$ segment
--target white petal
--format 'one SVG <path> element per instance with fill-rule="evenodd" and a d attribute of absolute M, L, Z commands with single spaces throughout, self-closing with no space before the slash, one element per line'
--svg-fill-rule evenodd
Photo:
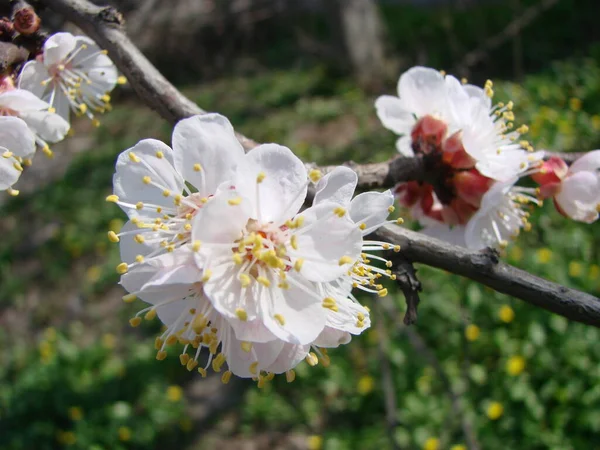
<path fill-rule="evenodd" d="M 64 139 L 68 132 L 70 127 L 69 123 L 64 118 L 57 114 L 46 111 L 34 111 L 34 112 L 21 113 L 21 118 L 25 121 L 32 131 L 41 138 L 49 143 L 56 143 Z"/>
<path fill-rule="evenodd" d="M 63 32 L 59 32 L 49 37 L 44 45 L 43 55 L 44 53 L 44 64 L 48 67 L 57 64 L 62 63 L 66 58 L 76 47 L 76 38 L 71 33 Z"/>
<path fill-rule="evenodd" d="M 470 98 L 476 99 L 484 104 L 487 109 L 492 109 L 492 99 L 485 93 L 484 89 L 474 85 L 467 84 L 463 86 L 464 91 L 468 94 Z"/>
<path fill-rule="evenodd" d="M 18 113 L 30 111 L 35 111 L 44 110 L 49 108 L 49 104 L 39 98 L 30 91 L 23 89 L 16 89 L 11 91 L 7 91 L 0 94 L 0 107 L 12 109 Z"/>
<path fill-rule="evenodd" d="M 415 123 L 415 119 L 412 111 L 409 111 L 404 108 L 404 103 L 397 97 L 386 95 L 380 97 L 375 101 L 376 112 L 384 127 L 398 134 L 410 134 L 411 130 Z"/>
<path fill-rule="evenodd" d="M 264 223 L 274 222 L 277 226 L 296 214 L 305 200 L 307 189 L 307 172 L 303 163 L 288 148 L 274 144 L 263 144 L 251 150 L 239 164 L 236 169 L 235 184 L 237 190 L 241 192 L 250 199 L 253 205 L 251 217 Z M 259 175 L 264 176 L 262 182 L 258 184 L 257 179 Z"/>
<path fill-rule="evenodd" d="M 351 340 L 351 334 L 345 331 L 340 330 L 326 326 L 322 332 L 318 337 L 313 344 L 318 347 L 331 348 L 335 348 L 341 345 L 348 344 Z"/>
<path fill-rule="evenodd" d="M 235 247 L 234 241 L 240 238 L 243 230 L 244 230 L 248 221 L 250 212 L 250 202 L 243 197 L 239 197 L 236 191 L 229 190 L 220 193 L 213 197 L 197 212 L 192 224 L 192 240 L 204 243 L 229 243 Z M 202 252 L 209 247 L 202 244 Z M 229 249 L 225 249 L 226 254 L 233 254 Z"/>
<path fill-rule="evenodd" d="M 562 183 L 561 190 L 555 197 L 556 201 L 565 214 L 567 214 L 572 219 L 588 223 L 595 221 L 598 217 L 597 205 L 600 205 L 600 176 L 597 172 L 585 171 L 578 171 L 568 176 Z"/>
<path fill-rule="evenodd" d="M 420 67 L 413 67 L 406 72 L 400 77 L 398 85 L 398 91 L 400 99 L 404 108 L 419 117 L 429 114 L 440 114 L 444 117 L 446 110 L 446 88 L 444 78 L 439 71 L 430 68 Z"/>
<path fill-rule="evenodd" d="M 352 169 L 343 166 L 339 166 L 319 180 L 313 202 L 315 205 L 324 201 L 329 201 L 346 207 L 350 202 L 357 184 L 358 178 L 357 174 Z"/>
<path fill-rule="evenodd" d="M 202 277 L 202 272 L 199 268 L 192 252 L 189 246 L 183 246 L 172 251 L 150 259 L 146 263 L 156 269 L 156 273 L 141 289 L 152 289 L 170 285 L 192 285 L 200 281 Z"/>
<path fill-rule="evenodd" d="M 280 352 L 276 360 L 268 367 L 263 370 L 277 374 L 280 374 L 292 369 L 305 359 L 310 349 L 310 345 L 297 345 L 286 343 Z"/>
<path fill-rule="evenodd" d="M 37 60 L 33 60 L 26 63 L 20 73 L 18 83 L 18 87 L 25 90 L 30 91 L 39 98 L 43 98 L 50 90 L 50 83 L 46 87 L 41 83 L 51 77 L 45 65 Z"/>
<path fill-rule="evenodd" d="M 156 268 L 146 264 L 143 264 L 136 267 L 132 270 L 121 276 L 120 284 L 130 293 L 136 293 L 137 297 L 150 304 L 157 305 L 166 301 L 183 299 L 188 297 L 190 293 L 189 285 L 184 284 L 156 286 L 151 289 L 147 289 L 141 292 L 142 287 L 155 276 L 157 272 Z M 166 306 L 158 309 L 159 316 L 162 313 L 168 315 L 172 312 Z M 181 305 L 171 304 L 177 307 L 181 306 L 183 308 L 188 300 L 179 302 Z M 178 316 L 183 309 L 180 309 L 177 313 Z"/>
<path fill-rule="evenodd" d="M 17 117 L 7 116 L 0 116 L 0 145 L 16 155 L 20 157 L 26 157 L 33 154 L 35 151 L 35 139 L 33 135 L 25 122 Z M 11 157 L 7 161 L 11 161 L 11 166 L 13 162 Z M 0 158 L 5 159 L 0 156 Z"/>
<path fill-rule="evenodd" d="M 583 156 L 576 160 L 569 168 L 569 172 L 574 173 L 581 171 L 600 171 L 600 150 L 595 150 L 587 153 Z"/>
<path fill-rule="evenodd" d="M 304 225 L 294 232 L 297 234 L 297 250 L 289 252 L 293 264 L 300 258 L 304 259 L 300 273 L 307 279 L 311 281 L 327 282 L 338 278 L 349 270 L 349 264 L 339 264 L 340 259 L 346 255 L 354 261 L 358 258 L 362 247 L 362 234 L 357 225 L 346 216 L 340 217 L 332 213 L 337 206 L 333 203 L 325 202 L 307 209 L 298 216 L 304 217 Z"/>
<path fill-rule="evenodd" d="M 243 340 L 236 339 L 231 331 L 227 337 L 224 352 L 228 367 L 236 376 L 247 378 L 255 377 L 257 373 L 251 373 L 249 369 L 254 362 L 258 362 L 257 370 L 263 370 L 273 364 L 277 359 L 284 346 L 284 342 L 279 340 L 274 340 L 264 343 L 253 343 L 251 352 L 247 352 L 243 350 L 241 345 Z"/>
<path fill-rule="evenodd" d="M 408 136 L 403 136 L 396 140 L 396 148 L 401 155 L 407 157 L 414 157 L 414 151 L 412 147 L 412 139 Z"/>
<path fill-rule="evenodd" d="M 174 200 L 173 196 L 181 193 L 183 188 L 183 180 L 173 167 L 173 161 L 172 150 L 162 142 L 151 139 L 141 141 L 133 147 L 121 153 L 118 158 L 116 165 L 116 172 L 113 178 L 114 193 L 123 201 L 134 204 L 142 202 L 170 208 L 174 208 Z M 123 208 L 130 217 L 137 216 L 139 212 L 134 208 Z M 159 187 L 149 184 L 144 184 L 144 176 L 149 176 L 152 181 L 158 183 Z M 163 189 L 170 191 L 170 196 L 163 196 Z M 134 162 L 131 156 L 133 152 L 133 158 L 140 158 L 140 162 Z M 149 213 L 145 208 L 144 214 Z"/>
<path fill-rule="evenodd" d="M 209 267 L 212 273 L 210 278 L 204 285 L 205 292 L 216 310 L 226 318 L 234 328 L 239 339 L 247 341 L 258 341 L 249 335 L 257 325 L 253 323 L 246 330 L 243 324 L 247 323 L 240 320 L 235 312 L 239 308 L 246 310 L 248 323 L 254 321 L 258 315 L 258 307 L 257 302 L 253 296 L 252 287 L 243 288 L 238 277 L 240 267 L 231 261 L 216 266 L 212 265 Z M 257 334 L 262 330 L 257 328 Z M 236 325 L 240 322 L 240 326 Z"/>
<path fill-rule="evenodd" d="M 154 236 L 155 232 L 150 229 L 141 229 L 130 221 L 127 221 L 123 226 L 119 233 L 128 233 L 136 230 L 139 232 L 135 233 L 126 234 L 120 237 L 119 247 L 121 260 L 127 264 L 131 264 L 135 262 L 138 255 L 145 257 L 159 247 L 158 242 L 154 245 L 150 245 L 146 242 L 150 241 L 150 236 Z M 139 233 L 145 237 L 145 241 L 141 243 L 135 242 L 134 236 Z M 149 221 L 152 219 L 143 220 L 143 222 Z"/>
<path fill-rule="evenodd" d="M 16 183 L 20 176 L 22 172 L 17 170 L 13 165 L 15 161 L 11 157 L 10 159 L 4 158 L 0 155 L 0 190 L 5 190 L 11 187 Z M 5 148 L 0 146 L 0 154 L 9 151 Z"/>
<path fill-rule="evenodd" d="M 243 148 L 235 136 L 234 129 L 227 118 L 218 114 L 206 114 L 191 117 L 180 121 L 175 127 L 172 138 L 175 162 L 175 166 L 194 187 L 204 196 L 215 194 L 218 186 L 223 182 L 232 178 L 235 165 L 241 162 L 244 156 Z M 200 164 L 201 171 L 194 170 L 195 164 Z"/>
<path fill-rule="evenodd" d="M 259 294 L 261 311 L 264 324 L 278 338 L 286 342 L 303 345 L 308 344 L 315 340 L 324 328 L 326 320 L 326 312 L 320 300 L 306 294 L 304 290 L 291 284 L 289 289 L 268 288 L 261 285 Z M 307 289 L 315 289 L 314 287 L 296 277 L 296 282 L 304 284 Z"/>
<path fill-rule="evenodd" d="M 385 223 L 389 214 L 389 209 L 394 203 L 394 197 L 390 190 L 388 190 L 382 193 L 378 192 L 365 192 L 358 195 L 351 201 L 349 210 L 352 221 L 357 224 L 365 224 L 366 228 L 362 232 L 363 235 L 369 234 L 377 229 Z"/>

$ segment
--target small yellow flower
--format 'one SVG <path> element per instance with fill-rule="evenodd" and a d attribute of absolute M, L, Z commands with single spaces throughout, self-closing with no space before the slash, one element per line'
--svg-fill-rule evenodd
<path fill-rule="evenodd" d="M 117 339 L 113 334 L 107 333 L 102 336 L 102 346 L 107 349 L 113 349 L 116 345 Z"/>
<path fill-rule="evenodd" d="M 490 420 L 497 420 L 503 415 L 504 409 L 502 404 L 494 401 L 490 403 L 488 407 L 486 412 L 487 416 Z"/>
<path fill-rule="evenodd" d="M 69 408 L 68 413 L 69 416 L 71 420 L 76 421 L 80 421 L 83 417 L 83 412 L 81 408 L 79 407 L 74 406 Z"/>
<path fill-rule="evenodd" d="M 363 375 L 359 380 L 357 384 L 357 390 L 360 395 L 366 395 L 372 392 L 374 388 L 375 384 L 375 381 L 373 377 L 368 375 Z"/>
<path fill-rule="evenodd" d="M 514 310 L 508 305 L 504 305 L 499 309 L 498 314 L 500 320 L 506 323 L 509 323 L 513 321 L 515 316 Z"/>
<path fill-rule="evenodd" d="M 583 265 L 579 262 L 575 261 L 571 261 L 569 264 L 568 274 L 572 277 L 579 277 L 582 275 L 583 271 Z"/>
<path fill-rule="evenodd" d="M 516 245 L 512 246 L 509 252 L 509 255 L 511 259 L 517 262 L 521 261 L 524 255 L 522 248 Z"/>
<path fill-rule="evenodd" d="M 452 445 L 454 446 L 450 447 L 450 450 L 467 450 L 467 448 L 466 446 L 461 444 L 456 444 L 458 445 Z"/>
<path fill-rule="evenodd" d="M 128 427 L 124 426 L 120 426 L 118 430 L 118 437 L 120 441 L 124 442 L 128 442 L 131 438 L 132 434 L 131 430 Z"/>
<path fill-rule="evenodd" d="M 577 111 L 581 110 L 582 105 L 582 101 L 578 98 L 574 98 L 576 97 L 569 99 L 569 105 L 571 109 L 572 110 L 576 112 Z"/>
<path fill-rule="evenodd" d="M 88 282 L 92 284 L 98 281 L 102 273 L 102 271 L 101 267 L 97 265 L 92 265 L 94 266 L 89 267 L 86 272 L 86 278 Z"/>
<path fill-rule="evenodd" d="M 507 361 L 506 365 L 506 369 L 509 374 L 513 376 L 516 376 L 522 373 L 525 368 L 526 363 L 524 357 L 518 356 L 513 356 Z"/>
<path fill-rule="evenodd" d="M 167 388 L 167 399 L 172 402 L 178 402 L 182 399 L 183 395 L 183 391 L 181 387 L 176 385 L 172 385 Z"/>
<path fill-rule="evenodd" d="M 440 443 L 439 439 L 431 437 L 425 441 L 425 442 L 423 446 L 423 450 L 439 450 L 440 448 Z"/>
<path fill-rule="evenodd" d="M 480 329 L 477 325 L 471 324 L 466 327 L 465 331 L 465 335 L 468 341 L 474 341 L 478 339 L 480 335 Z"/>
<path fill-rule="evenodd" d="M 322 436 L 316 435 L 312 435 L 307 437 L 307 446 L 309 450 L 321 450 L 323 445 L 323 440 Z"/>
<path fill-rule="evenodd" d="M 536 253 L 536 257 L 539 263 L 542 264 L 546 264 L 550 262 L 552 258 L 552 251 L 548 248 L 539 248 Z"/>

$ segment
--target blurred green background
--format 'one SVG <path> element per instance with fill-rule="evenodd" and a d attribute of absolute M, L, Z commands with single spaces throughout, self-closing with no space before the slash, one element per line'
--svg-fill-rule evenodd
<path fill-rule="evenodd" d="M 85 121 L 74 123 L 75 135 L 57 147 L 54 162 L 38 156 L 19 184 L 22 194 L 17 199 L 0 198 L 0 450 L 80 449 L 85 450 L 166 449 L 298 449 L 325 450 L 394 448 L 435 450 L 487 449 L 600 449 L 600 330 L 569 321 L 450 274 L 418 266 L 423 292 L 417 325 L 403 326 L 404 299 L 391 284 L 388 298 L 361 298 L 373 311 L 375 326 L 344 348 L 331 351 L 332 366 L 311 368 L 302 362 L 292 385 L 277 377 L 260 391 L 253 382 L 234 380 L 224 387 L 218 377 L 203 378 L 182 368 L 175 356 L 157 363 L 153 346 L 157 322 L 131 330 L 126 321 L 142 304 L 124 305 L 114 267 L 119 263 L 118 248 L 106 239 L 107 229 L 119 230 L 125 218 L 116 206 L 107 202 L 116 155 L 142 138 L 155 137 L 170 143 L 171 127 L 126 92 L 121 92 L 98 130 Z M 498 101 L 514 100 L 517 122 L 530 124 L 529 140 L 537 147 L 563 151 L 592 149 L 600 146 L 600 44 L 596 41 L 597 1 L 521 1 L 505 2 L 456 2 L 434 6 L 381 2 L 387 72 L 365 82 L 351 66 L 340 65 L 325 52 L 301 52 L 297 44 L 308 36 L 321 46 L 334 48 L 328 9 L 285 15 L 305 34 L 301 39 L 274 16 L 255 27 L 257 45 L 235 50 L 218 71 L 203 71 L 183 60 L 181 73 L 162 66 L 203 109 L 225 113 L 239 131 L 260 142 L 277 142 L 291 147 L 303 160 L 324 163 L 385 160 L 394 154 L 395 136 L 379 124 L 372 104 L 378 93 L 394 93 L 398 74 L 416 62 L 455 71 L 478 82 L 492 77 Z M 534 214 L 534 228 L 511 245 L 504 256 L 508 262 L 559 283 L 600 296 L 599 225 L 574 224 L 560 217 L 549 203 Z M 539 4 L 550 4 L 522 29 L 492 49 L 474 65 L 456 63 Z M 196 42 L 208 45 L 215 34 L 211 27 Z M 204 47 L 201 54 L 219 53 Z"/>

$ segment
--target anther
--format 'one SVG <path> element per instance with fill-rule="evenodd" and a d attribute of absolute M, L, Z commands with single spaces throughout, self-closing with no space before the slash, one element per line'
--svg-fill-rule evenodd
<path fill-rule="evenodd" d="M 249 353 L 252 349 L 252 344 L 253 343 L 244 341 L 239 345 L 241 345 L 241 349 L 245 352 Z"/>
<path fill-rule="evenodd" d="M 256 181 L 258 183 L 262 183 L 262 181 L 266 178 L 266 174 L 264 172 L 260 172 L 257 176 Z"/>
<path fill-rule="evenodd" d="M 132 327 L 136 327 L 140 325 L 142 321 L 141 317 L 134 317 L 129 320 L 129 322 Z"/>
<path fill-rule="evenodd" d="M 108 237 L 109 241 L 114 243 L 118 243 L 120 240 L 116 233 L 115 232 L 111 230 L 112 231 L 108 231 Z"/>
<path fill-rule="evenodd" d="M 231 378 L 232 374 L 232 372 L 228 370 L 229 371 L 224 372 L 221 378 L 222 383 L 224 384 L 228 384 Z"/>
<path fill-rule="evenodd" d="M 310 352 L 305 358 L 308 364 L 313 367 L 317 365 L 318 363 L 318 359 L 317 355 L 313 352 Z"/>
<path fill-rule="evenodd" d="M 122 275 L 128 272 L 128 264 L 124 262 L 122 263 L 120 263 L 116 268 L 117 273 Z"/>
<path fill-rule="evenodd" d="M 212 271 L 209 269 L 205 269 L 204 272 L 202 279 L 201 277 L 201 282 L 204 283 L 208 281 L 212 275 Z"/>
<path fill-rule="evenodd" d="M 117 202 L 119 201 L 119 197 L 118 196 L 113 194 L 114 195 L 111 195 L 107 196 L 105 200 L 108 202 L 118 203 Z"/>
<path fill-rule="evenodd" d="M 130 151 L 129 156 L 130 160 L 135 163 L 139 163 L 141 160 L 135 153 L 131 152 Z"/>
<path fill-rule="evenodd" d="M 138 297 L 134 294 L 127 294 L 122 297 L 123 302 L 127 303 L 131 303 L 135 301 L 137 298 Z"/>
<path fill-rule="evenodd" d="M 292 368 L 291 370 L 286 371 L 285 376 L 286 374 L 286 380 L 288 383 L 292 383 L 295 379 L 296 375 L 295 376 L 295 372 Z"/>
<path fill-rule="evenodd" d="M 155 308 L 151 308 L 144 316 L 145 320 L 152 320 L 155 318 L 156 318 L 157 313 Z"/>
<path fill-rule="evenodd" d="M 341 266 L 345 264 L 350 264 L 354 261 L 353 260 L 350 256 L 344 256 L 340 258 L 338 263 L 340 267 Z"/>
<path fill-rule="evenodd" d="M 234 206 L 232 205 L 237 205 L 241 204 L 242 200 L 242 198 L 240 197 L 235 197 L 237 198 L 230 199 L 228 200 L 228 204 Z"/>
<path fill-rule="evenodd" d="M 320 170 L 316 169 L 312 169 L 309 173 L 308 175 L 310 179 L 313 183 L 317 183 L 322 177 L 322 174 Z"/>
<path fill-rule="evenodd" d="M 236 308 L 235 313 L 238 318 L 243 321 L 247 321 L 247 317 L 248 317 L 246 310 L 245 310 L 241 308 Z"/>
<path fill-rule="evenodd" d="M 285 324 L 285 318 L 280 314 L 276 314 L 273 316 L 278 323 L 282 326 L 286 325 Z"/>
<path fill-rule="evenodd" d="M 167 356 L 167 352 L 165 351 L 158 351 L 156 355 L 156 359 L 160 361 L 165 360 Z"/>

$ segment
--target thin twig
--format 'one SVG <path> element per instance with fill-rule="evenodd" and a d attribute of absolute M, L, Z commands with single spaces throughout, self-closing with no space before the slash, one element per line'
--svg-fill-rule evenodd
<path fill-rule="evenodd" d="M 421 263 L 472 279 L 497 291 L 513 296 L 533 305 L 563 316 L 569 319 L 600 328 L 600 299 L 592 295 L 551 282 L 500 261 L 497 253 L 490 249 L 479 251 L 473 251 L 394 225 L 385 225 L 373 234 L 379 239 L 401 245 L 401 254 L 409 260 L 416 263 Z"/>

